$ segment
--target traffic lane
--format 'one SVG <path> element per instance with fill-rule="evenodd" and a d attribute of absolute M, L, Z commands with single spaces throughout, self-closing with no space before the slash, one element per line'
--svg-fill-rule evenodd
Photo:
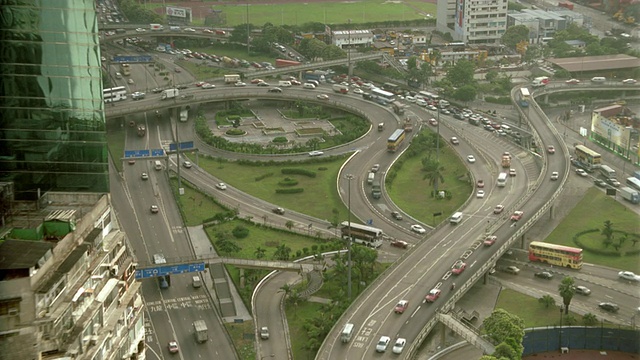
<path fill-rule="evenodd" d="M 285 327 L 285 323 L 283 319 L 286 315 L 280 311 L 282 308 L 282 302 L 286 300 L 282 287 L 288 284 L 292 286 L 300 282 L 300 275 L 294 272 L 283 271 L 275 274 L 265 282 L 256 294 L 254 305 L 256 318 L 254 323 L 259 332 L 255 334 L 258 345 L 257 355 L 261 357 L 273 357 L 277 359 L 286 359 L 290 357 L 289 346 L 289 329 Z M 261 339 L 259 334 L 260 330 L 264 326 L 268 327 L 270 336 L 269 339 Z"/>

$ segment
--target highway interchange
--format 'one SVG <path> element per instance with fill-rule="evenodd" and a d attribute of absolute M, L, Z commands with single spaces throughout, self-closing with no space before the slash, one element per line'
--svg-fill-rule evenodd
<path fill-rule="evenodd" d="M 518 148 L 510 142 L 446 116 L 441 116 L 444 124 L 439 131 L 445 140 L 454 135 L 464 140 L 456 148 L 460 155 L 474 154 L 479 161 L 468 165 L 476 178 L 494 179 L 499 171 L 497 160 L 504 150 L 511 152 L 516 157 L 515 165 L 518 175 L 504 188 L 495 188 L 491 180 L 484 199 L 470 199 L 464 210 L 466 220 L 454 227 L 445 222 L 426 237 L 417 237 L 408 231 L 408 220 L 401 224 L 390 220 L 389 212 L 397 209 L 385 198 L 374 202 L 361 188 L 362 181 L 353 182 L 352 209 L 355 216 L 361 219 L 371 219 L 390 236 L 404 239 L 416 246 L 388 271 L 384 279 L 379 279 L 355 302 L 332 332 L 318 355 L 319 359 L 371 358 L 379 335 L 395 336 L 399 334 L 406 338 L 410 347 L 433 314 L 453 296 L 460 297 L 465 289 L 460 285 L 457 295 L 453 295 L 448 286 L 452 281 L 449 270 L 454 261 L 465 255 L 470 268 L 455 280 L 461 285 L 474 276 L 481 276 L 496 262 L 498 245 L 486 250 L 477 244 L 487 230 L 499 236 L 499 246 L 522 229 L 525 223 L 559 191 L 563 181 L 553 182 L 548 181 L 550 171 L 560 171 L 564 180 L 570 173 L 567 150 L 555 130 L 547 126 L 547 120 L 534 111 L 528 111 L 529 120 L 545 144 L 563 151 L 542 161 Z M 186 259 L 194 256 L 172 196 L 165 173 L 153 171 L 150 161 L 138 161 L 135 165 L 125 166 L 122 174 L 112 173 L 112 194 L 119 218 L 127 232 L 139 260 L 149 260 L 154 253 L 162 252 Z M 168 355 L 165 343 L 175 338 L 182 344 L 180 358 L 190 359 L 202 358 L 202 354 L 216 354 L 225 359 L 236 357 L 220 321 L 210 315 L 215 309 L 203 288 L 193 289 L 187 277 L 173 276 L 171 287 L 161 292 L 155 281 L 144 281 L 143 290 L 151 322 L 148 327 L 147 345 L 158 358 Z M 342 174 L 353 174 L 360 180 L 373 163 L 380 163 L 384 172 L 396 158 L 386 152 L 386 139 L 394 128 L 389 125 L 383 133 L 372 132 L 349 147 L 333 150 L 333 153 L 357 150 L 356 154 L 344 166 Z M 156 126 L 150 112 L 131 116 L 137 121 L 147 122 L 148 135 L 140 138 L 128 131 L 126 149 L 160 149 L 175 138 L 166 115 Z M 259 214 L 269 213 L 273 205 L 261 202 L 232 189 L 221 196 L 226 204 L 237 204 L 245 212 Z M 338 99 L 347 106 L 356 107 L 365 113 L 376 113 L 376 118 L 390 124 L 399 121 L 391 112 L 355 96 L 348 95 Z M 213 335 L 207 344 L 193 346 L 192 320 L 205 318 Z M 218 197 L 220 192 L 211 189 L 212 177 L 195 168 L 182 174 L 186 179 Z M 628 294 L 628 300 L 619 301 L 624 319 L 637 303 L 637 287 L 619 283 L 620 295 Z M 359 336 L 346 346 L 337 342 L 337 332 L 345 322 L 356 323 Z M 261 354 L 282 354 L 284 341 L 273 338 L 268 343 L 263 341 Z M 319 229 L 326 228 L 326 222 L 312 219 L 304 215 L 288 212 L 286 216 L 301 224 L 311 223 Z M 138 107 L 159 102 L 158 97 L 148 94 L 147 99 L 114 104 L 114 107 Z M 421 304 L 425 294 L 432 287 L 442 287 L 443 295 L 435 304 Z M 267 92 L 261 88 L 225 88 L 225 93 L 237 92 L 249 96 L 264 96 Z M 409 310 L 402 315 L 393 314 L 392 309 L 399 298 L 410 300 Z M 284 96 L 298 96 L 314 102 L 316 92 L 288 89 Z M 525 218 L 516 226 L 505 220 L 517 208 L 525 211 Z M 180 124 L 181 142 L 194 135 L 189 123 Z M 337 191 L 345 198 L 349 182 L 342 176 L 336 182 Z M 147 83 L 152 75 L 134 71 L 133 76 L 137 84 Z M 411 111 L 424 120 L 433 116 L 421 108 L 411 107 Z M 493 215 L 491 210 L 500 202 L 508 209 L 500 216 Z M 594 275 L 589 281 L 604 283 L 598 276 L 615 278 L 615 272 Z M 162 208 L 159 214 L 150 216 L 148 208 L 153 202 Z M 278 317 L 266 321 L 271 328 L 277 328 Z M 190 82 L 187 74 L 175 74 L 183 83 Z M 152 177 L 147 181 L 141 180 L 139 174 L 144 171 Z M 190 89 L 186 93 L 198 94 L 210 90 Z M 332 100 L 338 98 L 326 88 L 319 91 L 329 93 Z M 265 314 L 258 302 L 257 314 Z M 401 252 L 385 247 L 383 252 Z M 266 323 L 261 316 L 256 322 Z M 270 302 L 266 309 L 274 309 Z M 261 298 L 277 298 L 267 295 Z"/>

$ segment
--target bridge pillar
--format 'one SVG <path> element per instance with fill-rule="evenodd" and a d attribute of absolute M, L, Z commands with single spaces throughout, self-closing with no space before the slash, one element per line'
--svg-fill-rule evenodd
<path fill-rule="evenodd" d="M 239 268 L 240 272 L 239 275 L 240 273 L 239 279 L 240 277 L 240 286 L 241 288 L 245 288 L 245 277 L 244 270 L 243 268 Z"/>

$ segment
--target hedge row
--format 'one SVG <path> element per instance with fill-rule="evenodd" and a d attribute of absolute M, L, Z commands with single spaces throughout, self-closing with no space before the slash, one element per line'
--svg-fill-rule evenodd
<path fill-rule="evenodd" d="M 312 178 L 316 178 L 316 173 L 312 171 L 304 169 L 296 168 L 285 168 L 281 170 L 282 175 L 283 174 L 294 174 L 307 176 Z"/>
<path fill-rule="evenodd" d="M 295 179 L 289 178 L 288 177 L 281 181 L 278 184 L 278 185 L 283 186 L 293 186 L 298 185 L 299 181 Z"/>
<path fill-rule="evenodd" d="M 581 236 L 592 233 L 600 232 L 600 229 L 589 229 L 577 233 L 573 238 L 573 242 L 579 247 L 587 250 L 593 253 L 605 256 L 609 256 L 616 257 L 632 255 L 633 256 L 640 254 L 640 249 L 633 250 L 621 252 L 622 251 L 616 251 L 612 245 L 611 247 L 602 249 L 594 248 L 583 243 L 580 239 Z M 638 237 L 638 234 L 625 233 L 621 231 L 613 231 L 617 233 L 622 233 L 627 235 L 631 237 Z M 631 241 L 630 239 L 627 241 Z"/>
<path fill-rule="evenodd" d="M 268 173 L 266 173 L 255 178 L 255 182 L 260 181 L 268 177 L 270 177 L 274 175 L 274 173 L 272 172 Z"/>

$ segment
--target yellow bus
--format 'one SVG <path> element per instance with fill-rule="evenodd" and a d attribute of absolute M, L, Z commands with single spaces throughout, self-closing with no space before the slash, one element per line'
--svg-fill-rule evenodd
<path fill-rule="evenodd" d="M 553 265 L 572 268 L 573 269 L 581 269 L 583 262 L 583 250 L 579 248 L 575 248 L 566 246 L 548 243 L 534 241 L 530 243 L 528 255 L 530 261 L 535 262 L 541 262 Z"/>
<path fill-rule="evenodd" d="M 393 152 L 394 152 L 398 149 L 405 137 L 405 130 L 403 129 L 398 129 L 388 138 L 387 147 L 388 151 Z"/>

